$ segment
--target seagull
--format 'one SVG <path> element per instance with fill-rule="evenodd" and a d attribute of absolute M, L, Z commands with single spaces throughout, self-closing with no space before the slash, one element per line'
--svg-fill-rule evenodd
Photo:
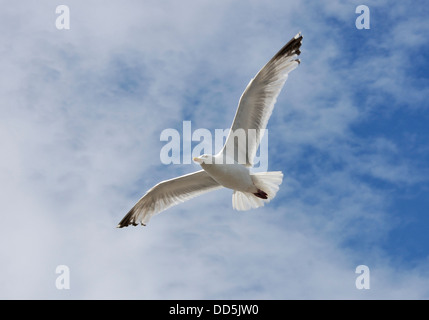
<path fill-rule="evenodd" d="M 266 172 L 252 172 L 248 169 L 253 166 L 253 161 L 269 119 L 271 115 L 278 96 L 286 81 L 289 73 L 300 64 L 299 56 L 303 36 L 299 32 L 271 58 L 249 83 L 241 96 L 233 122 L 225 143 L 221 151 L 214 155 L 204 154 L 192 159 L 202 167 L 202 170 L 160 182 L 145 193 L 124 217 L 116 227 L 120 228 L 140 224 L 146 226 L 151 217 L 175 205 L 211 191 L 223 188 L 233 189 L 232 204 L 234 209 L 242 211 L 260 207 L 274 198 L 283 179 L 282 171 Z M 241 143 L 234 133 L 240 130 L 246 134 L 247 143 Z"/>

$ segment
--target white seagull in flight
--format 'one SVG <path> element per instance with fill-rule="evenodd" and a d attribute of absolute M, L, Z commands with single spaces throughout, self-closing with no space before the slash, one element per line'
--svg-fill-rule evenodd
<path fill-rule="evenodd" d="M 145 194 L 124 217 L 118 225 L 119 228 L 139 224 L 146 225 L 152 216 L 180 203 L 205 193 L 225 187 L 233 190 L 232 203 L 234 210 L 247 210 L 262 206 L 274 198 L 283 179 L 282 171 L 250 173 L 249 168 L 253 166 L 253 160 L 261 140 L 263 131 L 266 127 L 278 96 L 288 77 L 289 73 L 299 65 L 300 48 L 303 36 L 299 32 L 264 66 L 248 84 L 240 99 L 234 120 L 225 144 L 221 151 L 215 155 L 202 155 L 192 159 L 202 166 L 202 170 L 158 183 Z M 243 144 L 238 144 L 233 133 L 238 130 L 244 130 L 248 141 Z M 248 134 L 253 129 L 256 134 Z M 229 150 L 236 150 L 232 154 Z"/>

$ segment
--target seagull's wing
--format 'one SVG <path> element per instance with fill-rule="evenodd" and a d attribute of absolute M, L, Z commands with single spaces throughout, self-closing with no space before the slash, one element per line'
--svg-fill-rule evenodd
<path fill-rule="evenodd" d="M 219 152 L 224 155 L 228 154 L 229 158 L 247 166 L 252 166 L 254 158 L 265 128 L 272 113 L 275 103 L 280 92 L 288 77 L 288 73 L 297 67 L 300 62 L 299 58 L 302 35 L 299 33 L 285 45 L 257 74 L 249 83 L 241 97 L 232 126 L 223 149 Z M 245 135 L 247 139 L 246 143 L 238 143 L 240 137 L 238 129 L 244 130 Z M 256 129 L 251 131 L 248 129 Z"/>
<path fill-rule="evenodd" d="M 121 221 L 118 225 L 119 228 L 125 227 L 131 224 L 136 225 L 140 223 L 145 226 L 152 216 L 165 210 L 170 207 L 212 190 L 214 190 L 223 187 L 207 174 L 204 170 L 195 172 L 172 179 L 160 182 L 148 191 L 134 206 Z"/>

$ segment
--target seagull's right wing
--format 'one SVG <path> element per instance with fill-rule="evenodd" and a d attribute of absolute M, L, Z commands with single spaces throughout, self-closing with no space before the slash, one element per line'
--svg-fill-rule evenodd
<path fill-rule="evenodd" d="M 272 113 L 276 100 L 288 77 L 288 73 L 297 67 L 300 63 L 299 56 L 303 36 L 299 33 L 290 40 L 257 74 L 249 83 L 241 97 L 239 103 L 233 123 L 225 144 L 220 153 L 227 154 L 229 158 L 247 166 L 252 166 L 254 158 L 265 128 Z M 237 141 L 239 130 L 243 130 L 246 137 L 247 143 Z M 254 129 L 254 134 L 250 134 L 249 129 Z"/>
<path fill-rule="evenodd" d="M 222 186 L 213 179 L 203 170 L 199 171 L 172 179 L 160 182 L 148 191 L 134 206 L 121 221 L 118 225 L 118 229 L 130 225 L 136 225 L 140 223 L 145 226 L 152 216 L 165 210 L 173 206 L 202 194 L 217 189 L 222 188 Z"/>

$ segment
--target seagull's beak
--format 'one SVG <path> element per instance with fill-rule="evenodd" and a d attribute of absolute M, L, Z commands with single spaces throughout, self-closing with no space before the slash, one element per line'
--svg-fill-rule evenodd
<path fill-rule="evenodd" d="M 199 157 L 195 157 L 194 156 L 193 161 L 199 164 L 201 164 L 203 162 L 201 158 Z"/>

